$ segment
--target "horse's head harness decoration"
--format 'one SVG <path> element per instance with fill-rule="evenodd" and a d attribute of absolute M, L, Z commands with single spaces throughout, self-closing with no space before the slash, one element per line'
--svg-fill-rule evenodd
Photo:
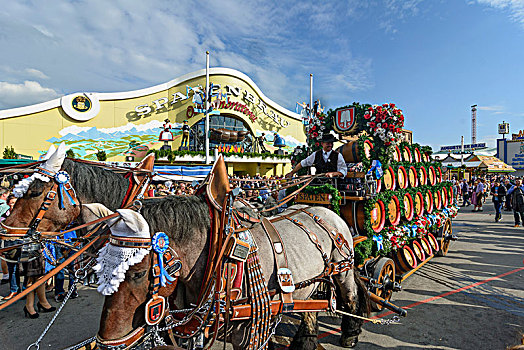
<path fill-rule="evenodd" d="M 182 264 L 175 251 L 169 245 L 169 238 L 164 232 L 157 232 L 151 238 L 148 224 L 139 213 L 126 209 L 119 209 L 120 217 L 111 226 L 111 233 L 108 244 L 101 250 L 94 269 L 97 273 L 99 280 L 98 291 L 104 295 L 110 295 L 117 291 L 121 282 L 125 279 L 125 275 L 129 267 L 141 262 L 147 254 L 151 254 L 149 298 L 145 308 L 145 316 L 146 324 L 140 327 L 130 334 L 120 339 L 110 340 L 104 340 L 97 336 L 97 343 L 100 349 L 118 349 L 133 346 L 142 339 L 147 327 L 156 325 L 166 316 L 168 308 L 165 298 L 159 294 L 160 288 L 165 287 L 170 283 L 176 284 Z"/>
<path fill-rule="evenodd" d="M 58 205 L 60 209 L 65 209 L 64 201 L 67 199 L 70 205 L 76 206 L 80 204 L 75 191 L 70 182 L 70 176 L 66 171 L 62 170 L 55 172 L 42 166 L 38 166 L 30 177 L 22 180 L 16 185 L 13 191 L 17 198 L 22 197 L 27 191 L 31 183 L 36 179 L 46 182 L 53 181 L 53 186 L 46 194 L 40 207 L 27 228 L 15 227 L 10 227 L 0 223 L 1 227 L 5 230 L 5 237 L 19 238 L 23 236 L 36 238 L 40 235 L 37 229 L 47 211 L 50 207 L 53 201 L 58 197 L 59 201 Z"/>

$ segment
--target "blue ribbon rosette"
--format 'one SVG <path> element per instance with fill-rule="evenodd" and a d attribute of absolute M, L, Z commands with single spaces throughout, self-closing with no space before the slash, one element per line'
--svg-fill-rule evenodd
<path fill-rule="evenodd" d="M 416 237 L 417 235 L 417 230 L 418 226 L 416 225 L 411 225 L 410 229 L 411 235 L 412 237 Z"/>
<path fill-rule="evenodd" d="M 378 251 L 384 250 L 383 249 L 383 237 L 380 235 L 374 235 L 372 240 L 376 242 Z"/>
<path fill-rule="evenodd" d="M 371 167 L 367 173 L 367 175 L 368 175 L 372 174 L 373 170 L 375 171 L 375 175 L 377 179 L 379 179 L 381 178 L 383 174 L 382 165 L 380 161 L 378 160 L 373 160 L 371 166 Z"/>
<path fill-rule="evenodd" d="M 63 201 L 64 196 L 67 196 L 71 205 L 77 205 L 77 204 L 74 199 L 70 194 L 65 188 L 65 184 L 69 183 L 70 179 L 70 177 L 68 173 L 64 171 L 60 171 L 55 174 L 55 179 L 58 184 L 59 202 L 59 208 L 61 209 L 65 209 L 65 207 Z"/>
<path fill-rule="evenodd" d="M 157 253 L 158 257 L 158 264 L 160 272 L 160 283 L 162 287 L 164 287 L 174 281 L 174 278 L 170 276 L 164 268 L 163 263 L 163 255 L 169 247 L 169 239 L 167 235 L 163 232 L 158 232 L 153 235 L 152 241 L 152 249 Z"/>

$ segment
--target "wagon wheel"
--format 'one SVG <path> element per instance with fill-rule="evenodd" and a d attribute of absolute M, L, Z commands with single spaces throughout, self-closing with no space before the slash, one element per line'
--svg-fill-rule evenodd
<path fill-rule="evenodd" d="M 382 287 L 373 287 L 369 290 L 373 293 L 384 299 L 389 301 L 393 292 L 392 288 L 392 284 L 395 280 L 395 265 L 392 259 L 383 257 L 378 262 L 375 266 L 373 272 L 373 278 L 377 283 L 382 285 Z M 371 305 L 374 310 L 379 311 L 383 310 L 383 306 L 372 302 Z"/>
<path fill-rule="evenodd" d="M 439 256 L 443 256 L 447 255 L 451 241 L 448 236 L 451 236 L 452 234 L 451 220 L 447 219 L 443 226 L 440 228 L 438 236 L 438 240 L 440 244 L 441 249 L 438 253 Z"/>

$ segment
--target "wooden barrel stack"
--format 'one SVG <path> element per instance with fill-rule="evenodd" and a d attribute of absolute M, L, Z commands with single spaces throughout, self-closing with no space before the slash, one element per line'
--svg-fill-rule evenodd
<path fill-rule="evenodd" d="M 422 218 L 426 218 L 452 205 L 453 201 L 452 187 L 439 185 L 442 181 L 442 171 L 439 165 L 431 162 L 430 154 L 420 147 L 403 144 L 393 146 L 389 164 L 382 164 L 382 176 L 377 180 L 377 196 L 365 197 L 346 200 L 340 207 L 340 214 L 354 231 L 362 236 L 368 236 L 367 241 L 372 240 L 374 236 L 379 236 L 387 229 L 398 227 L 398 230 L 411 230 L 408 238 L 409 244 L 402 243 L 388 255 L 395 263 L 397 273 L 406 273 L 437 253 L 443 246 L 444 241 L 443 237 L 449 236 L 451 228 L 450 223 L 434 234 L 424 231 L 419 231 L 414 229 L 415 222 Z M 346 143 L 337 149 L 343 156 L 347 163 L 356 163 L 364 161 L 369 165 L 374 152 L 374 144 L 368 139 L 360 139 Z"/>

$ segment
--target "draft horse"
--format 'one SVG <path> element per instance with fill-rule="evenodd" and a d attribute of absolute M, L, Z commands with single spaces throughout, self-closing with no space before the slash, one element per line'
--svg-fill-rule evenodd
<path fill-rule="evenodd" d="M 187 308 L 200 302 L 202 286 L 206 278 L 206 269 L 210 253 L 210 234 L 213 224 L 210 214 L 209 198 L 202 194 L 195 196 L 171 196 L 159 199 L 144 200 L 141 213 L 149 225 L 150 233 L 165 232 L 169 237 L 169 247 L 177 253 L 181 264 L 177 284 L 166 285 L 158 290 L 158 294 L 168 299 L 168 304 L 172 310 Z M 309 281 L 323 272 L 327 261 L 335 263 L 340 262 L 343 258 L 326 230 L 321 229 L 312 216 L 320 217 L 331 227 L 337 229 L 352 248 L 352 239 L 346 224 L 334 213 L 323 207 L 311 207 L 304 211 L 296 211 L 292 219 L 275 220 L 274 226 L 280 235 L 287 257 L 288 267 L 293 273 L 294 281 Z M 98 336 L 100 348 L 111 349 L 126 344 L 145 328 L 145 306 L 151 296 L 151 283 L 154 279 L 152 271 L 152 257 L 148 254 L 142 261 L 132 266 L 126 271 L 124 280 L 120 285 L 117 292 L 105 299 Z M 122 199 L 127 191 L 126 180 L 122 175 L 120 180 L 109 172 L 102 174 L 113 178 L 114 184 L 104 189 L 99 186 L 105 179 L 82 176 L 80 172 L 85 170 L 85 165 L 64 160 L 64 155 L 58 153 L 50 158 L 56 171 L 64 166 L 71 175 L 71 182 L 83 204 L 89 198 L 101 202 L 114 209 Z M 334 276 L 337 294 L 345 310 L 362 315 L 367 312 L 367 293 L 353 269 Z M 36 179 L 29 186 L 23 197 L 19 200 L 5 226 L 26 227 L 30 224 L 31 218 L 44 201 L 45 193 L 51 189 L 52 184 Z M 249 229 L 257 246 L 261 270 L 267 290 L 276 292 L 280 289 L 273 247 L 258 222 Z M 66 204 L 64 208 L 54 207 L 46 212 L 41 222 L 43 229 L 59 231 L 74 220 L 79 220 L 78 207 Z M 294 343 L 297 348 L 315 346 L 317 326 L 314 314 L 304 318 Z M 341 345 L 352 346 L 356 344 L 362 323 L 356 319 L 344 316 L 342 320 L 342 330 Z M 233 321 L 230 330 L 225 336 L 236 349 L 245 348 L 249 322 Z M 224 164 L 221 158 L 214 167 L 216 177 L 223 186 L 215 194 L 214 199 L 221 203 L 229 190 Z M 293 299 L 306 300 L 312 295 L 319 283 L 313 283 L 293 292 Z M 305 227 L 317 237 L 317 247 L 311 241 L 303 227 Z M 88 207 L 83 216 L 88 218 L 95 214 Z M 83 177 L 82 185 L 75 181 Z M 302 227 L 297 226 L 297 222 L 302 223 Z M 278 292 L 272 298 L 278 298 Z"/>

